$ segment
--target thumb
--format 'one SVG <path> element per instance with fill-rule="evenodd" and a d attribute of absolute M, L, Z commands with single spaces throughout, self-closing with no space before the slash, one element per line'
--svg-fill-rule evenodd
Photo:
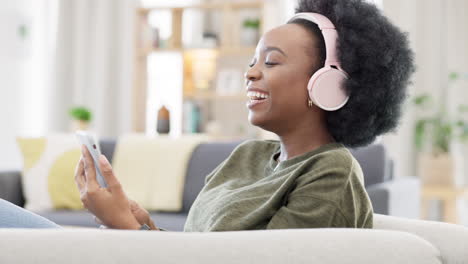
<path fill-rule="evenodd" d="M 101 155 L 99 159 L 99 165 L 104 178 L 108 184 L 108 188 L 112 189 L 116 189 L 121 188 L 120 182 L 116 178 L 111 165 L 107 159 L 104 155 Z"/>

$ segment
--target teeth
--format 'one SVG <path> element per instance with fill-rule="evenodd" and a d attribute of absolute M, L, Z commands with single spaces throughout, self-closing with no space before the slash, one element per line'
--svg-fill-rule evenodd
<path fill-rule="evenodd" d="M 254 97 L 260 98 L 264 98 L 265 99 L 269 97 L 268 95 L 257 92 L 255 92 L 249 91 L 251 92 L 247 92 L 247 96 L 251 98 L 252 99 L 254 99 Z"/>

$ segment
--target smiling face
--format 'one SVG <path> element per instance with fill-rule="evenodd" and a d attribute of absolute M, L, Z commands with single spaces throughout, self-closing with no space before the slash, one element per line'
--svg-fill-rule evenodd
<path fill-rule="evenodd" d="M 285 24 L 266 33 L 259 42 L 256 49 L 256 53 L 246 74 L 247 89 L 260 91 L 268 98 L 260 100 L 252 100 L 248 103 L 249 113 L 248 118 L 251 124 L 272 132 L 279 134 L 285 130 L 294 128 L 306 119 L 320 111 L 315 107 L 311 109 L 307 105 L 308 99 L 307 84 L 313 72 L 320 68 L 319 61 L 319 53 L 314 36 L 301 25 L 293 24 Z"/>

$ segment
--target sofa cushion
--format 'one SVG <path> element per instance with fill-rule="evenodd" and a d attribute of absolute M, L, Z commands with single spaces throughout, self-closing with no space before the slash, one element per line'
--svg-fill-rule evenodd
<path fill-rule="evenodd" d="M 164 229 L 168 231 L 182 232 L 184 229 L 185 222 L 187 217 L 187 214 L 183 213 L 157 212 L 151 212 L 151 216 L 156 225 L 157 226 Z"/>
<path fill-rule="evenodd" d="M 389 158 L 385 148 L 382 144 L 375 144 L 364 147 L 350 149 L 351 152 L 356 159 L 359 163 L 362 169 L 364 175 L 366 187 L 376 184 L 391 180 L 392 176 L 392 164 Z"/>
<path fill-rule="evenodd" d="M 0 255 L 0 263 L 46 263 L 50 264 L 63 263 L 73 264 L 92 263 L 199 263 L 203 264 L 216 263 L 232 264 L 245 263 L 258 263 L 281 264 L 286 263 L 307 264 L 311 263 L 330 264 L 374 263 L 385 264 L 405 263 L 418 264 L 441 264 L 438 250 L 425 240 L 409 233 L 379 230 L 345 229 L 308 229 L 194 233 L 158 232 L 79 229 L 49 230 L 0 229 L 0 247 L 3 251 Z"/>
<path fill-rule="evenodd" d="M 468 228 L 461 225 L 450 224 L 440 222 L 416 220 L 377 214 L 374 214 L 374 229 L 389 230 L 408 232 L 416 235 L 424 239 L 429 242 L 440 250 L 443 263 L 468 263 Z"/>
<path fill-rule="evenodd" d="M 55 223 L 59 225 L 66 226 L 71 226 L 92 227 L 100 227 L 94 220 L 94 216 L 89 212 L 85 210 L 43 210 L 41 211 L 35 211 L 34 213 L 46 218 Z"/>
<path fill-rule="evenodd" d="M 100 227 L 94 220 L 94 216 L 90 212 L 83 210 L 79 211 L 71 210 L 47 210 L 43 211 L 34 212 L 54 222 L 59 225 L 66 226 L 94 227 Z M 183 213 L 173 213 L 151 212 L 151 216 L 157 226 L 165 229 L 169 231 L 183 231 L 183 230 L 187 215 Z"/>
<path fill-rule="evenodd" d="M 99 141 L 100 151 L 101 149 L 101 154 L 105 156 L 109 162 L 110 163 L 112 164 L 114 154 L 116 143 L 117 142 L 113 139 L 102 139 Z"/>
<path fill-rule="evenodd" d="M 206 176 L 212 171 L 223 161 L 227 158 L 235 148 L 237 146 L 245 140 L 240 140 L 242 141 L 203 143 L 197 146 L 193 152 L 188 165 L 186 174 L 183 198 L 183 212 L 187 213 L 204 185 Z"/>
<path fill-rule="evenodd" d="M 23 207 L 25 202 L 24 199 L 22 186 L 21 181 L 21 172 L 17 171 L 5 171 L 0 173 L 0 198 L 8 201 L 18 206 Z"/>

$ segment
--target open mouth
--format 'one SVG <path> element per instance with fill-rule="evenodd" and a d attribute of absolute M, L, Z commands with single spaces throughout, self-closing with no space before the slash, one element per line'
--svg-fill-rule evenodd
<path fill-rule="evenodd" d="M 248 92 L 247 95 L 250 99 L 247 103 L 247 107 L 250 109 L 257 105 L 258 105 L 266 101 L 269 97 L 269 95 L 263 93 L 255 92 Z"/>
<path fill-rule="evenodd" d="M 269 98 L 269 95 L 257 92 L 248 92 L 247 95 L 250 99 L 253 102 L 257 101 L 261 101 L 265 100 Z"/>

